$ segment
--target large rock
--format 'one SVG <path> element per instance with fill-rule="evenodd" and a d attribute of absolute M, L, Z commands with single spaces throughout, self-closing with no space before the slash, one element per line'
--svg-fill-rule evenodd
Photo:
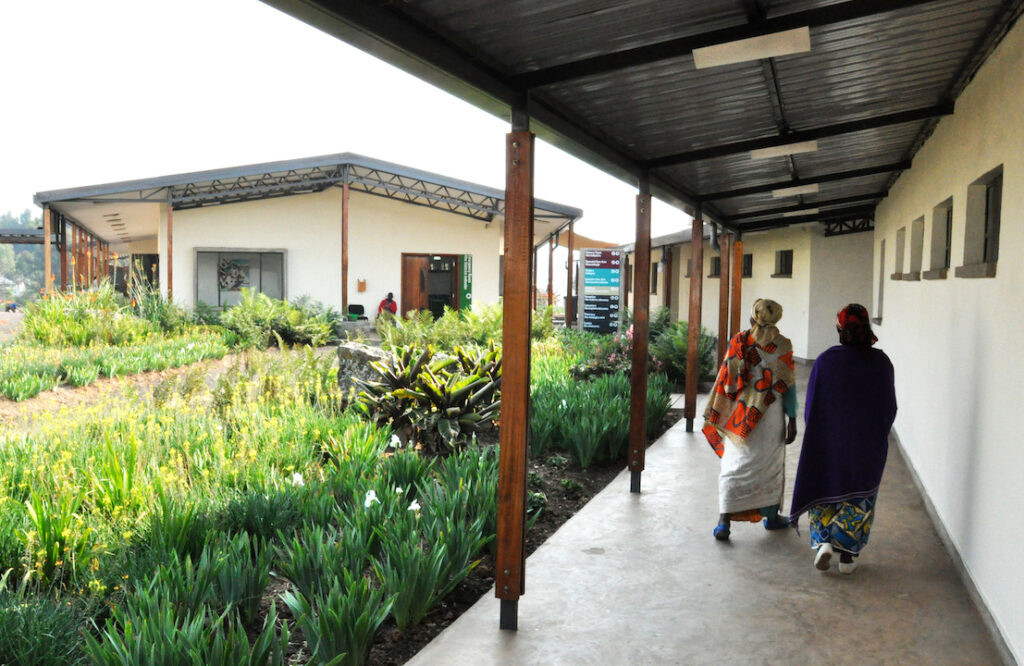
<path fill-rule="evenodd" d="M 379 379 L 379 375 L 369 364 L 373 362 L 389 360 L 394 357 L 390 353 L 379 348 L 355 342 L 342 343 L 338 348 L 339 369 L 338 374 L 338 383 L 343 392 L 347 396 L 350 390 L 354 388 L 353 379 L 374 380 Z"/>

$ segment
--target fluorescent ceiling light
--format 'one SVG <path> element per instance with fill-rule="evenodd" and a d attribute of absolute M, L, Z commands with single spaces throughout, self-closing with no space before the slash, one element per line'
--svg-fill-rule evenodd
<path fill-rule="evenodd" d="M 808 215 L 816 214 L 820 211 L 817 207 L 804 210 L 796 211 L 792 211 L 784 213 L 783 217 L 794 217 Z"/>
<path fill-rule="evenodd" d="M 753 159 L 761 159 L 818 151 L 818 145 L 816 140 L 808 141 L 761 149 L 751 150 L 749 155 Z"/>
<path fill-rule="evenodd" d="M 787 188 L 777 189 L 772 191 L 772 197 L 779 198 L 804 194 L 817 193 L 819 190 L 819 185 L 815 182 L 814 184 L 804 185 Z"/>
<path fill-rule="evenodd" d="M 781 56 L 809 52 L 810 48 L 809 27 L 795 29 L 694 49 L 693 54 L 695 66 L 698 69 Z"/>

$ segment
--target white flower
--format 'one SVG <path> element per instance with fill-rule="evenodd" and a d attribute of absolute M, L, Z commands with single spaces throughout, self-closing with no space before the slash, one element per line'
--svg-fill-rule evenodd
<path fill-rule="evenodd" d="M 396 494 L 398 494 L 400 495 L 404 493 L 404 490 L 400 487 L 396 487 L 395 490 Z"/>
<path fill-rule="evenodd" d="M 364 508 L 369 508 L 374 502 L 379 503 L 375 490 L 372 489 L 367 491 L 364 502 Z"/>
<path fill-rule="evenodd" d="M 567 402 L 564 398 L 563 400 L 562 398 L 561 405 L 563 409 L 567 408 Z"/>
<path fill-rule="evenodd" d="M 417 500 L 413 500 L 411 504 L 409 505 L 408 510 L 411 511 L 419 512 L 421 508 L 421 505 L 419 504 Z"/>
<path fill-rule="evenodd" d="M 292 476 L 292 484 L 296 486 L 305 486 L 303 477 L 301 473 L 295 472 Z"/>
<path fill-rule="evenodd" d="M 402 444 L 400 439 L 397 434 L 393 434 L 391 440 L 391 445 L 395 448 L 401 448 Z"/>

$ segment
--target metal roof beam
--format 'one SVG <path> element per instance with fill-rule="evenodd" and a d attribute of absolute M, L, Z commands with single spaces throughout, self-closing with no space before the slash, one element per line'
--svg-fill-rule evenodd
<path fill-rule="evenodd" d="M 854 217 L 862 217 L 866 215 L 873 215 L 875 208 L 874 204 L 865 206 L 858 206 L 800 216 L 783 217 L 766 220 L 759 220 L 743 225 L 739 225 L 740 231 L 747 231 L 752 229 L 771 228 L 811 222 L 822 222 L 839 219 L 848 219 Z"/>
<path fill-rule="evenodd" d="M 933 106 L 841 123 L 808 130 L 796 131 L 771 137 L 760 138 L 708 147 L 652 159 L 644 163 L 650 169 L 676 165 L 747 152 L 753 150 L 774 147 L 837 136 L 849 133 L 935 118 L 953 114 L 955 105 L 950 101 Z"/>
<path fill-rule="evenodd" d="M 703 194 L 699 195 L 699 201 L 717 200 L 756 194 L 806 185 L 844 180 L 860 177 L 905 170 L 911 167 L 911 161 L 902 161 L 902 162 L 822 175 L 772 183 L 725 191 Z"/>
<path fill-rule="evenodd" d="M 499 117 L 507 118 L 511 105 L 520 98 L 524 88 L 509 85 L 504 72 L 499 72 L 483 55 L 466 50 L 397 7 L 374 1 L 308 0 L 263 0 L 261 1 L 400 68 Z M 637 156 L 626 147 L 600 134 L 565 109 L 538 96 L 531 96 L 531 125 L 538 137 L 628 182 L 635 182 L 646 172 Z M 651 175 L 652 193 L 679 208 L 694 207 L 697 202 L 691 193 L 674 181 Z M 713 208 L 705 211 L 716 219 L 724 219 L 720 212 Z"/>
<path fill-rule="evenodd" d="M 770 18 L 758 23 L 751 23 L 669 40 L 532 71 L 508 77 L 505 82 L 514 88 L 529 89 L 688 55 L 695 49 L 774 33 L 797 28 L 823 26 L 930 3 L 937 0 L 850 0 L 841 3 Z"/>
<path fill-rule="evenodd" d="M 771 209 L 764 209 L 733 215 L 727 219 L 731 222 L 753 218 L 782 215 L 791 212 L 797 212 L 803 210 L 867 201 L 881 200 L 887 196 L 887 192 L 878 192 L 863 195 L 846 197 L 816 202 L 809 202 Z"/>
<path fill-rule="evenodd" d="M 874 221 L 870 219 L 857 219 L 855 220 L 846 220 L 827 222 L 825 230 L 825 236 L 829 237 L 841 235 L 846 235 L 854 233 L 874 231 Z"/>

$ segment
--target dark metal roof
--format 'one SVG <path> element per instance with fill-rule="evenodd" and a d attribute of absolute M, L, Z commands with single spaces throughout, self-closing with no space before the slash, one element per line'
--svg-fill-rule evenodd
<path fill-rule="evenodd" d="M 14 228 L 0 228 L 0 244 L 44 244 L 44 233 L 42 229 Z"/>
<path fill-rule="evenodd" d="M 653 194 L 685 208 L 701 207 L 705 214 L 733 228 L 748 229 L 786 223 L 781 214 L 800 206 L 822 208 L 818 220 L 833 228 L 837 218 L 870 219 L 863 211 L 880 201 L 942 116 L 952 113 L 956 97 L 1024 8 L 1024 0 L 510 0 L 423 0 L 400 2 L 373 0 L 263 0 L 501 116 L 527 97 L 533 129 L 543 138 L 629 181 L 649 180 Z M 693 49 L 804 26 L 810 28 L 811 52 L 698 70 L 694 67 Z M 817 152 L 753 160 L 749 150 L 817 139 Z M 782 184 L 819 183 L 819 192 L 780 200 L 759 189 Z M 858 206 L 819 203 L 858 197 Z"/>
<path fill-rule="evenodd" d="M 487 221 L 504 212 L 504 191 L 352 153 L 343 153 L 292 160 L 265 163 L 36 193 L 33 200 L 39 205 L 78 201 L 107 202 L 121 200 L 158 203 L 169 201 L 177 210 L 321 191 L 327 188 L 348 182 L 353 190 L 435 208 Z M 580 209 L 538 199 L 535 203 L 535 217 L 556 221 L 576 220 L 583 216 Z"/>

